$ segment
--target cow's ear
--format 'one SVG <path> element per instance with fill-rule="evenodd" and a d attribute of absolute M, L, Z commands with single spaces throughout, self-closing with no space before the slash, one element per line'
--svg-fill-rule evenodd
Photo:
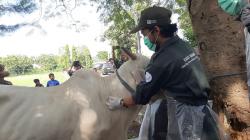
<path fill-rule="evenodd" d="M 122 52 L 124 52 L 130 59 L 135 60 L 136 60 L 137 56 L 127 49 L 128 48 L 121 47 Z"/>
<path fill-rule="evenodd" d="M 136 83 L 137 84 L 141 83 L 140 82 L 145 80 L 145 70 L 141 69 L 137 70 L 135 70 L 131 72 L 131 74 Z"/>

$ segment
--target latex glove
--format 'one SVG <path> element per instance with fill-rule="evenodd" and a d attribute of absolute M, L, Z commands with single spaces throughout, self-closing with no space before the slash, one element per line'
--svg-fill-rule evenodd
<path fill-rule="evenodd" d="M 107 98 L 106 104 L 110 110 L 114 110 L 119 109 L 123 107 L 121 103 L 122 98 L 118 97 L 110 96 Z"/>

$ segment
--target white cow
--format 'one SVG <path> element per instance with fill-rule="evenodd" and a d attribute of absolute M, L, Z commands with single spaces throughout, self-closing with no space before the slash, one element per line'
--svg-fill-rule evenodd
<path fill-rule="evenodd" d="M 95 73 L 90 71 L 78 71 L 70 79 L 61 85 L 56 87 L 42 88 L 21 87 L 13 86 L 0 86 L 0 140 L 126 140 L 127 138 L 126 131 L 130 122 L 134 119 L 139 110 L 139 106 L 115 111 L 111 111 L 106 107 L 105 103 L 108 96 L 118 96 L 123 97 L 130 93 L 126 89 L 120 82 L 115 74 L 109 77 L 101 77 Z M 135 89 L 135 80 L 132 73 L 134 71 L 144 69 L 148 63 L 148 58 L 138 55 L 136 60 L 130 60 L 121 66 L 121 67 L 118 71 L 122 78 Z"/>

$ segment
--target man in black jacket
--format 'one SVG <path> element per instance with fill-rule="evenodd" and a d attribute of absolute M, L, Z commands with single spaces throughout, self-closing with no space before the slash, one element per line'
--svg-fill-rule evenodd
<path fill-rule="evenodd" d="M 137 86 L 135 91 L 132 95 L 124 98 L 114 97 L 108 97 L 107 104 L 109 109 L 113 110 L 125 107 L 129 107 L 138 104 L 146 105 L 150 101 L 151 97 L 160 91 L 163 91 L 167 99 L 167 110 L 168 114 L 166 119 L 163 121 L 168 121 L 167 126 L 168 127 L 166 138 L 169 140 L 180 140 L 197 139 L 206 140 L 211 139 L 216 140 L 220 139 L 219 131 L 214 113 L 207 104 L 208 98 L 208 92 L 210 88 L 206 77 L 198 56 L 197 56 L 192 48 L 184 41 L 175 35 L 177 28 L 176 24 L 171 24 L 171 11 L 162 7 L 153 6 L 142 11 L 138 26 L 131 31 L 132 34 L 140 30 L 144 37 L 144 43 L 150 50 L 155 51 L 145 71 L 145 80 L 140 82 Z M 151 137 L 148 139 L 153 140 L 158 138 Z"/>

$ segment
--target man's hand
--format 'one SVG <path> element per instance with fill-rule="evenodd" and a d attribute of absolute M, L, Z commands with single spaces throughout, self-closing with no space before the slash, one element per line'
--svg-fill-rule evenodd
<path fill-rule="evenodd" d="M 119 97 L 109 96 L 107 99 L 106 104 L 110 110 L 114 110 L 122 108 L 123 106 L 121 102 L 122 100 L 123 99 Z"/>
<path fill-rule="evenodd" d="M 127 107 L 131 107 L 135 105 L 135 103 L 132 97 L 133 96 L 127 96 L 123 98 L 123 106 Z"/>

